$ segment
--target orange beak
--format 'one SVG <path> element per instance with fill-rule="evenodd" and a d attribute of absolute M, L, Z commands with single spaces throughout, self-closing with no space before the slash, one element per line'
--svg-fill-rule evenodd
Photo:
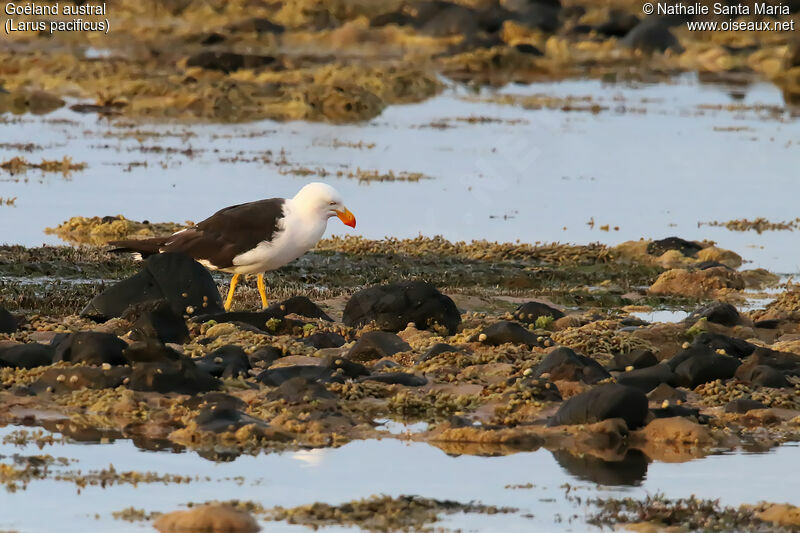
<path fill-rule="evenodd" d="M 337 211 L 337 215 L 340 220 L 346 225 L 355 228 L 356 226 L 356 220 L 354 216 L 347 208 L 343 208 L 343 211 Z"/>

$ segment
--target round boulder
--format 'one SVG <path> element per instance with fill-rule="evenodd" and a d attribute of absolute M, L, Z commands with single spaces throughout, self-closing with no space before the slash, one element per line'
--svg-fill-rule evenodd
<path fill-rule="evenodd" d="M 431 284 L 423 281 L 403 281 L 385 285 L 371 287 L 355 293 L 348 302 L 343 313 L 343 322 L 349 327 L 359 327 L 374 321 L 380 329 L 385 331 L 398 332 L 404 329 L 412 322 L 420 329 L 425 329 L 438 324 L 447 328 L 449 334 L 454 334 L 461 321 L 460 314 L 453 300 L 441 293 Z"/>

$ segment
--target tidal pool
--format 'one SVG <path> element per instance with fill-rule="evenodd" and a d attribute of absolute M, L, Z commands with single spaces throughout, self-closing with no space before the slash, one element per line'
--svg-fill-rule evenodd
<path fill-rule="evenodd" d="M 0 197 L 17 199 L 0 207 L 0 242 L 30 246 L 60 243 L 42 230 L 76 215 L 123 215 L 132 219 L 158 221 L 200 220 L 221 207 L 262 197 L 291 195 L 309 180 L 327 181 L 339 188 L 358 218 L 357 234 L 370 238 L 442 235 L 451 240 L 545 241 L 618 243 L 626 240 L 674 235 L 689 239 L 712 239 L 746 258 L 745 268 L 762 267 L 785 276 L 800 272 L 800 257 L 792 231 L 736 232 L 699 223 L 761 217 L 775 221 L 794 220 L 798 214 L 791 198 L 798 196 L 796 143 L 800 140 L 800 125 L 784 107 L 779 90 L 768 84 L 736 86 L 702 84 L 691 75 L 667 84 L 605 84 L 598 81 L 554 82 L 472 93 L 456 88 L 420 104 L 390 107 L 378 119 L 359 125 L 260 122 L 242 125 L 147 124 L 82 115 L 63 109 L 43 117 L 10 117 L 0 130 L 0 161 L 21 155 L 32 162 L 68 156 L 89 166 L 68 176 L 31 170 L 21 175 L 0 171 Z M 376 494 L 422 496 L 519 508 L 512 514 L 447 516 L 435 526 L 486 531 L 585 531 L 589 497 L 665 495 L 672 498 L 695 495 L 733 506 L 762 500 L 800 504 L 800 481 L 786 472 L 798 459 L 798 445 L 788 444 L 763 453 L 730 452 L 681 463 L 650 462 L 645 456 L 631 454 L 617 464 L 543 449 L 498 457 L 451 456 L 432 446 L 408 440 L 420 428 L 386 422 L 386 439 L 353 442 L 339 448 L 243 456 L 229 462 L 211 462 L 191 452 L 143 451 L 129 441 L 59 444 L 49 447 L 0 445 L 0 463 L 10 464 L 14 455 L 50 454 L 78 461 L 53 471 L 131 470 L 198 477 L 187 485 L 155 483 L 84 487 L 46 477 L 14 493 L 0 489 L 0 531 L 45 532 L 58 520 L 60 532 L 149 530 L 149 523 L 114 520 L 112 513 L 129 507 L 168 512 L 192 501 L 250 499 L 265 506 L 339 503 Z M 498 97 L 541 95 L 552 98 L 591 97 L 592 110 L 529 109 L 497 102 Z M 658 310 L 638 316 L 655 321 L 681 321 L 686 311 Z M 414 181 L 372 181 L 357 179 L 372 172 L 385 177 L 421 179 Z M 265 521 L 268 531 L 302 531 L 303 527 Z M 21 152 L 18 143 L 35 143 L 32 152 Z M 18 428 L 0 428 L 1 438 Z"/>
<path fill-rule="evenodd" d="M 451 240 L 599 242 L 613 244 L 632 239 L 677 235 L 690 239 L 711 239 L 751 261 L 745 267 L 762 267 L 783 274 L 800 272 L 800 260 L 792 231 L 735 232 L 698 223 L 762 217 L 775 221 L 794 220 L 798 215 L 792 203 L 780 200 L 800 194 L 800 184 L 795 178 L 800 124 L 784 106 L 779 90 L 766 83 L 738 86 L 703 84 L 688 74 L 668 84 L 605 84 L 599 81 L 569 81 L 507 87 L 499 91 L 471 93 L 457 87 L 421 104 L 392 106 L 370 123 L 354 125 L 260 122 L 241 125 L 156 125 L 77 114 L 65 108 L 44 117 L 22 116 L 0 127 L 0 160 L 22 155 L 30 160 L 70 158 L 89 167 L 68 177 L 34 170 L 15 175 L 0 171 L 0 197 L 16 199 L 15 206 L 0 206 L 0 224 L 5 228 L 0 241 L 34 246 L 59 240 L 42 232 L 72 216 L 121 215 L 137 220 L 166 221 L 200 220 L 224 206 L 264 197 L 291 195 L 309 180 L 326 180 L 339 188 L 358 218 L 357 234 L 370 238 L 442 235 Z M 597 110 L 530 109 L 493 102 L 508 96 L 542 95 L 551 99 L 590 97 Z M 337 175 L 359 175 L 359 171 L 376 171 L 380 175 L 422 174 L 420 181 L 366 181 Z M 25 154 L 13 145 L 32 142 L 42 148 Z M 332 225 L 330 232 L 343 233 L 347 229 Z"/>
<path fill-rule="evenodd" d="M 148 522 L 128 522 L 113 518 L 111 513 L 130 507 L 152 511 L 172 511 L 189 502 L 236 499 L 253 501 L 265 506 L 293 506 L 316 502 L 339 503 L 376 494 L 421 496 L 518 508 L 516 513 L 491 515 L 459 514 L 446 516 L 434 526 L 486 531 L 584 531 L 591 527 L 584 521 L 594 508 L 585 501 L 593 497 L 642 497 L 659 493 L 671 498 L 688 497 L 719 499 L 725 506 L 752 503 L 762 500 L 800 504 L 800 481 L 786 474 L 786 465 L 797 461 L 800 447 L 792 443 L 764 453 L 729 452 L 681 463 L 651 462 L 639 453 L 629 453 L 622 462 L 613 463 L 542 449 L 497 457 L 452 456 L 428 444 L 392 439 L 355 441 L 338 448 L 240 456 L 228 462 L 212 462 L 190 452 L 148 451 L 137 449 L 130 440 L 117 440 L 108 444 L 63 442 L 40 449 L 33 445 L 0 445 L 0 463 L 13 463 L 13 456 L 49 454 L 70 459 L 68 466 L 52 467 L 50 477 L 33 481 L 15 493 L 0 488 L 0 529 L 29 533 L 51 531 L 55 517 L 63 533 L 89 531 L 129 532 L 151 529 Z M 89 472 L 108 468 L 111 464 L 117 472 L 132 471 L 189 476 L 197 479 L 187 484 L 143 483 L 78 488 L 73 482 L 52 479 L 53 475 L 67 471 Z M 300 531 L 306 528 L 279 522 L 261 522 L 266 531 Z M 20 427 L 10 426 L 0 429 L 0 440 Z M 323 530 L 349 531 L 358 529 L 335 527 Z"/>

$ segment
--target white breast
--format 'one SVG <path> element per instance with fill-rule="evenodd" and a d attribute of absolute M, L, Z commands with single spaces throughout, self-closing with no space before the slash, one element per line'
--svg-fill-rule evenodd
<path fill-rule="evenodd" d="M 292 209 L 291 203 L 287 202 L 284 208 L 284 217 L 279 226 L 279 231 L 273 236 L 271 241 L 262 241 L 254 249 L 239 255 L 233 259 L 234 267 L 225 270 L 233 273 L 246 274 L 259 273 L 279 268 L 298 258 L 315 246 L 325 232 L 327 224 L 327 219 L 315 216 L 311 217 Z"/>

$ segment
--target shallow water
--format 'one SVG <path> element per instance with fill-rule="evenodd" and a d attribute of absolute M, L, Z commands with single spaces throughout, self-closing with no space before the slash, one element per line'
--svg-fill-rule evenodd
<path fill-rule="evenodd" d="M 370 123 L 359 125 L 262 122 L 244 125 L 138 125 L 77 114 L 65 109 L 44 117 L 23 116 L 20 122 L 0 127 L 0 160 L 21 155 L 33 161 L 67 155 L 90 166 L 68 178 L 32 170 L 22 177 L 0 172 L 0 197 L 17 197 L 16 207 L 1 206 L 2 241 L 30 245 L 59 242 L 41 231 L 75 215 L 123 215 L 137 220 L 168 221 L 200 220 L 223 206 L 263 197 L 292 195 L 305 182 L 324 179 L 339 188 L 358 218 L 357 234 L 372 238 L 442 234 L 450 240 L 472 239 L 617 243 L 625 240 L 676 235 L 692 239 L 711 239 L 752 261 L 746 266 L 767 268 L 778 273 L 800 273 L 800 261 L 794 232 L 733 232 L 720 227 L 697 226 L 701 222 L 764 216 L 772 221 L 793 220 L 797 215 L 794 203 L 781 200 L 800 194 L 800 183 L 795 178 L 800 124 L 784 110 L 781 94 L 773 85 L 755 84 L 745 88 L 701 84 L 689 75 L 669 84 L 604 84 L 598 81 L 574 81 L 505 87 L 499 94 L 592 97 L 593 102 L 610 108 L 595 114 L 583 111 L 527 110 L 514 106 L 464 100 L 475 96 L 456 88 L 420 104 L 391 107 Z M 417 182 L 364 182 L 335 176 L 337 171 L 354 172 L 358 169 L 418 173 L 431 177 Z M 31 141 L 45 148 L 27 154 L 3 145 Z M 300 169 L 324 169 L 328 177 L 285 174 Z M 466 117 L 487 117 L 498 121 L 471 124 L 454 120 Z M 328 231 L 342 235 L 350 230 L 335 222 Z M 341 143 L 374 143 L 374 148 L 345 146 Z M 455 127 L 441 129 L 429 125 L 444 121 Z M 733 104 L 746 106 L 741 110 L 715 109 Z M 141 131 L 169 134 L 161 137 L 142 136 Z"/>
<path fill-rule="evenodd" d="M 340 448 L 242 456 L 230 462 L 214 463 L 191 452 L 178 453 L 141 451 L 126 439 L 107 444 L 56 444 L 40 450 L 34 445 L 18 447 L 7 444 L 0 446 L 0 462 L 10 462 L 12 454 L 29 455 L 49 454 L 74 460 L 66 467 L 52 467 L 52 472 L 101 470 L 111 465 L 119 472 L 131 470 L 190 476 L 199 479 L 188 484 L 145 483 L 138 485 L 89 486 L 79 491 L 74 483 L 49 479 L 31 481 L 27 488 L 13 493 L 0 489 L 0 528 L 30 532 L 51 531 L 54 516 L 58 516 L 62 533 L 96 530 L 120 532 L 148 530 L 148 523 L 114 520 L 111 513 L 131 506 L 148 511 L 170 511 L 190 502 L 237 499 L 250 500 L 266 506 L 293 506 L 316 502 L 339 503 L 376 494 L 414 495 L 519 508 L 518 513 L 491 515 L 450 515 L 436 525 L 485 531 L 584 531 L 589 527 L 584 521 L 593 508 L 585 502 L 589 497 L 641 497 L 661 493 L 672 498 L 695 496 L 720 500 L 723 504 L 736 505 L 764 500 L 800 504 L 800 480 L 785 474 L 786 465 L 797 459 L 798 445 L 787 445 L 766 453 L 736 453 L 710 456 L 685 463 L 646 463 L 644 457 L 630 452 L 624 463 L 610 464 L 543 450 L 496 457 L 451 456 L 427 444 L 394 439 L 354 441 Z M 261 522 L 268 531 L 297 531 L 305 529 L 283 523 Z M 0 438 L 19 428 L 0 428 Z M 760 472 L 743 483 L 744 472 Z M 580 502 L 567 496 L 580 496 Z M 347 528 L 328 528 L 334 532 Z"/>
<path fill-rule="evenodd" d="M 780 93 L 772 85 L 756 84 L 746 88 L 700 84 L 690 76 L 669 84 L 610 85 L 591 80 L 506 87 L 499 93 L 589 97 L 610 109 L 595 114 L 581 111 L 535 110 L 464 99 L 476 96 L 455 88 L 422 104 L 391 107 L 369 124 L 344 126 L 270 122 L 224 126 L 127 124 L 61 110 L 45 117 L 24 116 L 17 123 L 0 126 L 0 161 L 20 155 L 34 162 L 66 156 L 90 166 L 67 177 L 34 171 L 14 176 L 0 170 L 0 198 L 17 197 L 16 206 L 0 206 L 0 242 L 30 245 L 60 242 L 42 230 L 75 215 L 116 215 L 155 221 L 200 220 L 220 207 L 261 197 L 290 195 L 308 180 L 325 180 L 339 188 L 358 218 L 357 234 L 372 238 L 442 234 L 450 240 L 605 242 L 676 235 L 691 239 L 711 239 L 751 260 L 745 267 L 763 267 L 780 274 L 800 273 L 800 257 L 793 232 L 733 232 L 698 222 L 763 217 L 777 222 L 798 216 L 792 199 L 800 193 L 800 183 L 795 178 L 800 125 L 784 111 Z M 669 497 L 701 496 L 734 505 L 762 500 L 800 504 L 800 481 L 784 472 L 798 458 L 799 446 L 789 444 L 763 454 L 725 453 L 685 463 L 646 463 L 641 456 L 630 456 L 624 463 L 606 464 L 541 450 L 499 457 L 450 456 L 427 444 L 388 438 L 350 443 L 342 448 L 240 457 L 229 463 L 212 463 L 193 453 L 145 452 L 123 439 L 110 444 L 69 444 L 39 449 L 0 445 L 0 462 L 9 462 L 9 455 L 49 453 L 79 460 L 66 469 L 97 470 L 113 464 L 117 470 L 152 471 L 212 478 L 187 485 L 142 484 L 78 489 L 68 481 L 41 480 L 14 494 L 0 490 L 0 530 L 49 531 L 57 515 L 61 531 L 141 531 L 149 525 L 113 520 L 111 513 L 131 506 L 151 511 L 171 511 L 190 501 L 245 499 L 268 505 L 294 506 L 318 501 L 338 503 L 375 494 L 407 494 L 518 507 L 518 514 L 447 516 L 439 525 L 485 531 L 585 531 L 588 506 L 566 496 L 565 482 L 580 496 L 643 496 L 660 492 Z M 363 182 L 348 178 L 294 175 L 300 169 L 353 172 L 357 169 L 421 173 L 429 177 L 418 182 Z M 385 422 L 386 437 L 410 436 L 426 428 Z M 686 312 L 658 310 L 637 315 L 649 321 L 679 321 Z M 44 148 L 25 154 L 3 143 L 39 144 Z M 303 531 L 303 527 L 264 522 L 269 531 Z M 496 119 L 472 124 L 455 120 L 469 116 Z M 732 104 L 751 106 L 743 110 L 707 109 Z M 349 231 L 336 223 L 329 230 L 340 235 Z M 454 127 L 429 127 L 443 121 Z M 531 483 L 528 489 L 504 488 Z M 15 428 L 2 428 L 1 438 Z"/>

